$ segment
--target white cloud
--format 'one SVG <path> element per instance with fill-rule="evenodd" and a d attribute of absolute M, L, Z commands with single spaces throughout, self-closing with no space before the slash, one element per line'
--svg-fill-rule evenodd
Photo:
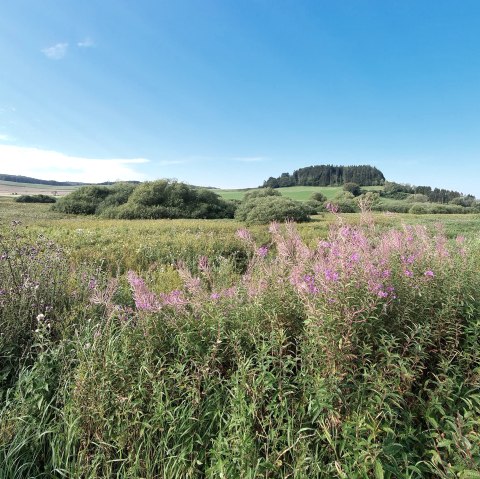
<path fill-rule="evenodd" d="M 68 49 L 68 43 L 57 43 L 57 44 L 50 47 L 45 48 L 41 50 L 47 58 L 49 58 L 53 60 L 59 60 L 65 57 L 66 54 Z"/>
<path fill-rule="evenodd" d="M 98 159 L 70 156 L 56 151 L 34 148 L 0 144 L 0 173 L 7 174 L 28 176 L 46 180 L 71 181 L 98 183 L 106 181 L 125 180 L 146 180 L 148 176 L 137 170 L 137 165 L 148 163 L 149 159 L 141 158 L 119 159 Z"/>
<path fill-rule="evenodd" d="M 267 161 L 267 158 L 259 156 L 255 157 L 240 157 L 232 158 L 236 161 L 243 162 L 251 163 L 249 162 L 260 162 Z"/>
<path fill-rule="evenodd" d="M 7 142 L 12 141 L 11 137 L 9 135 L 5 134 L 0 134 L 0 141 L 5 142 Z"/>
<path fill-rule="evenodd" d="M 86 37 L 84 40 L 77 42 L 77 46 L 81 48 L 90 48 L 95 46 L 95 44 L 93 40 L 89 37 Z"/>
<path fill-rule="evenodd" d="M 162 166 L 166 166 L 183 164 L 189 162 L 186 160 L 160 160 L 156 162 L 157 165 Z"/>

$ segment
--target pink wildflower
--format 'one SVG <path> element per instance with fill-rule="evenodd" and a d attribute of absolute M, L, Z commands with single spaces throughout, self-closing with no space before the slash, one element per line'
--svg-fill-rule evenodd
<path fill-rule="evenodd" d="M 266 246 L 261 246 L 261 247 L 257 249 L 256 254 L 261 257 L 264 258 L 267 256 L 268 252 L 268 247 Z"/>

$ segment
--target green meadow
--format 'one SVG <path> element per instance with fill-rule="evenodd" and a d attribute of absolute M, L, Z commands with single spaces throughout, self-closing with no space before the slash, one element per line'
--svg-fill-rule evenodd
<path fill-rule="evenodd" d="M 113 220 L 56 213 L 47 204 L 24 204 L 0 197 L 0 479 L 31 478 L 380 478 L 480 478 L 480 243 L 478 214 L 420 215 L 383 213 L 334 215 L 326 212 L 303 224 L 244 225 L 236 220 Z M 307 199 L 315 190 L 334 197 L 336 188 L 288 188 L 297 199 Z"/>

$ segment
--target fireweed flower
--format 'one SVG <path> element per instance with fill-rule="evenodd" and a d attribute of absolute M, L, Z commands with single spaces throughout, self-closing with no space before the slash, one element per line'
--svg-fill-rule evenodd
<path fill-rule="evenodd" d="M 205 272 L 209 272 L 209 262 L 207 257 L 205 256 L 201 256 L 198 261 L 198 266 L 201 271 Z"/>
<path fill-rule="evenodd" d="M 262 246 L 256 250 L 256 254 L 260 257 L 264 258 L 267 256 L 268 252 L 268 247 L 266 246 Z"/>
<path fill-rule="evenodd" d="M 409 277 L 413 277 L 413 272 L 407 269 L 404 272 L 405 276 Z"/>
<path fill-rule="evenodd" d="M 325 278 L 329 281 L 337 281 L 339 278 L 339 274 L 336 272 L 329 269 L 326 269 L 325 272 Z"/>
<path fill-rule="evenodd" d="M 433 271 L 429 270 L 428 270 L 427 271 L 426 270 L 424 274 L 426 277 L 430 277 L 431 278 L 435 276 Z"/>
<path fill-rule="evenodd" d="M 237 229 L 236 236 L 239 238 L 245 241 L 249 241 L 248 242 L 252 241 L 252 237 L 250 232 L 247 230 L 243 228 L 238 230 Z"/>

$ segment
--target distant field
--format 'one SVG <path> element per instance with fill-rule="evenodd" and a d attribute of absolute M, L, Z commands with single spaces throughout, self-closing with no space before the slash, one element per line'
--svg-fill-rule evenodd
<path fill-rule="evenodd" d="M 61 196 L 67 194 L 79 187 L 77 186 L 53 186 L 40 184 L 26 183 L 21 183 L 5 181 L 0 181 L 0 196 L 11 196 L 29 194 L 41 194 Z"/>

